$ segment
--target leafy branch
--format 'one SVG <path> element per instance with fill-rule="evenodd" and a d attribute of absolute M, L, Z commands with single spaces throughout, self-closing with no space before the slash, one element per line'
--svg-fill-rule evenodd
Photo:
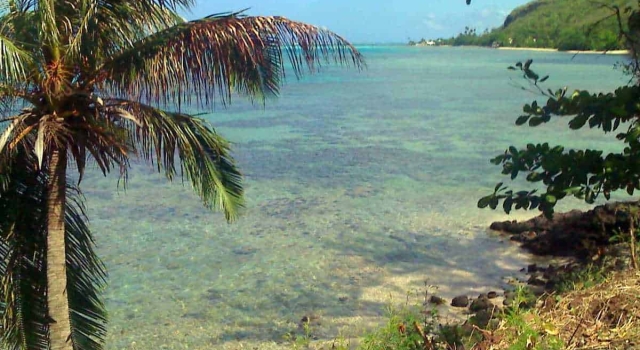
<path fill-rule="evenodd" d="M 592 205 L 601 194 L 608 200 L 616 190 L 624 190 L 630 195 L 640 188 L 640 98 L 640 87 L 636 85 L 620 87 L 613 92 L 595 94 L 579 89 L 568 95 L 566 89 L 545 90 L 538 84 L 547 80 L 548 76 L 541 78 L 531 70 L 532 59 L 523 63 L 519 62 L 514 66 L 509 67 L 510 70 L 521 70 L 525 79 L 548 99 L 545 104 L 540 104 L 536 101 L 523 106 L 523 114 L 516 119 L 515 123 L 520 126 L 527 124 L 532 128 L 548 122 L 553 118 L 569 118 L 568 125 L 571 130 L 578 130 L 586 126 L 600 129 L 606 134 L 626 127 L 625 131 L 616 134 L 616 139 L 624 143 L 623 152 L 606 153 L 601 150 L 586 149 L 582 150 L 566 149 L 562 146 L 551 146 L 547 143 L 529 144 L 520 149 L 512 146 L 491 160 L 493 164 L 502 166 L 502 174 L 510 176 L 512 180 L 521 175 L 529 182 L 543 185 L 544 191 L 513 191 L 499 182 L 493 192 L 478 201 L 478 207 L 496 209 L 501 201 L 505 212 L 509 213 L 513 209 L 537 209 L 550 218 L 558 201 L 572 196 Z"/>

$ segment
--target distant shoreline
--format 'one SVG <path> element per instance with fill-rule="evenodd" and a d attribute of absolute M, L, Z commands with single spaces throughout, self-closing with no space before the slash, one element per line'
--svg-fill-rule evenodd
<path fill-rule="evenodd" d="M 431 46 L 423 44 L 410 45 L 416 47 L 475 47 L 482 48 L 503 50 L 514 51 L 527 51 L 550 52 L 560 52 L 576 54 L 600 54 L 621 55 L 625 55 L 629 54 L 629 50 L 611 50 L 607 51 L 585 50 L 560 50 L 552 48 L 519 47 L 502 47 L 493 48 L 488 46 L 466 45 L 439 45 Z"/>
<path fill-rule="evenodd" d="M 549 48 L 542 48 L 520 47 L 498 47 L 499 50 L 518 50 L 529 51 L 552 52 L 563 52 L 577 54 L 605 54 L 620 55 L 624 55 L 629 54 L 629 50 L 612 50 L 606 51 L 584 50 L 586 51 L 578 50 L 572 50 L 562 51 L 557 49 Z"/>

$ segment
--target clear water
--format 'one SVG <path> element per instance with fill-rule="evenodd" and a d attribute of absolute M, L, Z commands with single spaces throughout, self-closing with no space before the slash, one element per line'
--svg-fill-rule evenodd
<path fill-rule="evenodd" d="M 246 176 L 247 211 L 237 223 L 227 225 L 220 214 L 204 211 L 188 186 L 168 182 L 144 166 L 135 168 L 127 192 L 117 191 L 115 179 L 92 175 L 84 182 L 92 225 L 103 258 L 110 272 L 110 284 L 105 296 L 111 317 L 107 349 L 192 349 L 287 348 L 282 336 L 298 329 L 298 321 L 306 315 L 319 318 L 312 334 L 322 340 L 341 334 L 351 338 L 380 321 L 387 304 L 403 302 L 407 293 L 423 290 L 425 282 L 437 286 L 439 295 L 472 294 L 502 287 L 506 278 L 534 259 L 485 229 L 491 221 L 508 218 L 501 212 L 476 209 L 476 201 L 503 178 L 487 160 L 510 145 L 542 140 L 582 147 L 616 148 L 612 135 L 603 136 L 593 131 L 567 132 L 563 120 L 535 129 L 513 125 L 523 105 L 537 96 L 513 86 L 525 82 L 505 66 L 533 57 L 535 70 L 552 75 L 546 86 L 608 90 L 625 82 L 625 77 L 612 66 L 623 57 L 464 48 L 373 47 L 362 47 L 369 68 L 362 72 L 331 67 L 297 82 L 290 78 L 279 99 L 267 103 L 266 109 L 238 99 L 227 109 L 220 109 L 206 117 L 224 136 L 235 142 L 235 155 Z M 511 217 L 522 218 L 532 213 L 521 213 Z M 574 201 L 564 207 L 581 206 Z"/>

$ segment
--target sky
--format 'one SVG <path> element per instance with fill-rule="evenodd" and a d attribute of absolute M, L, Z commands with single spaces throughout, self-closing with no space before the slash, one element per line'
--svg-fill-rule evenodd
<path fill-rule="evenodd" d="M 451 37 L 463 31 L 466 26 L 477 29 L 479 33 L 486 28 L 492 28 L 501 25 L 511 10 L 530 1 L 526 0 L 472 0 L 471 5 L 467 6 L 464 0 L 289 0 L 199 0 L 191 12 L 184 15 L 189 19 L 194 19 L 211 14 L 248 8 L 247 15 L 277 15 L 327 28 L 354 43 L 406 43 L 409 39 L 418 40 L 422 38 L 430 39 Z"/>

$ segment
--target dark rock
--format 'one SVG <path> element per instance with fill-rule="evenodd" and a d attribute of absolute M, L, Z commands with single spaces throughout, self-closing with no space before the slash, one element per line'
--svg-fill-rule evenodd
<path fill-rule="evenodd" d="M 528 273 L 532 273 L 537 271 L 537 265 L 535 264 L 531 264 L 527 266 L 527 271 Z"/>
<path fill-rule="evenodd" d="M 342 296 L 338 298 L 340 302 L 345 302 L 350 298 L 347 296 Z"/>
<path fill-rule="evenodd" d="M 545 291 L 546 293 L 545 286 L 543 285 L 532 285 L 530 286 L 529 287 L 530 291 L 537 297 L 544 295 Z"/>
<path fill-rule="evenodd" d="M 492 309 L 494 306 L 489 300 L 486 296 L 481 298 L 475 299 L 471 304 L 469 308 L 471 312 L 477 312 L 483 310 Z"/>
<path fill-rule="evenodd" d="M 481 328 L 485 328 L 488 326 L 489 322 L 492 318 L 492 312 L 489 310 L 480 310 L 473 316 L 472 321 L 474 324 Z"/>
<path fill-rule="evenodd" d="M 536 286 L 544 286 L 546 283 L 546 281 L 537 276 L 534 275 L 530 277 L 527 282 L 529 285 Z"/>
<path fill-rule="evenodd" d="M 232 250 L 234 254 L 239 255 L 249 255 L 254 254 L 257 250 L 256 248 L 250 247 L 239 247 Z"/>
<path fill-rule="evenodd" d="M 509 307 L 507 306 L 511 306 L 514 302 L 515 298 L 513 297 L 508 297 L 503 300 L 503 305 Z"/>
<path fill-rule="evenodd" d="M 441 305 L 445 303 L 445 300 L 442 298 L 435 295 L 432 295 L 429 300 L 430 303 L 438 305 Z"/>
<path fill-rule="evenodd" d="M 523 222 L 511 221 L 495 222 L 490 225 L 491 229 L 514 235 L 510 239 L 520 242 L 524 248 L 538 255 L 573 256 L 580 258 L 587 258 L 597 255 L 597 248 L 610 245 L 610 238 L 614 231 L 628 231 L 629 223 L 628 216 L 629 206 L 636 208 L 640 207 L 638 202 L 617 202 L 598 206 L 591 210 L 584 212 L 577 210 L 564 213 L 555 213 L 552 221 L 541 215 Z"/>
<path fill-rule="evenodd" d="M 533 241 L 534 239 L 538 237 L 538 233 L 534 231 L 528 231 L 524 232 L 519 235 L 521 243 L 522 242 Z"/>
<path fill-rule="evenodd" d="M 493 299 L 497 297 L 498 296 L 497 292 L 493 291 L 491 291 L 487 293 L 487 297 L 490 299 Z"/>
<path fill-rule="evenodd" d="M 456 307 L 467 307 L 469 304 L 469 299 L 467 296 L 463 295 L 453 298 L 451 305 L 451 306 Z"/>
<path fill-rule="evenodd" d="M 475 330 L 474 326 L 473 328 L 473 323 L 466 321 L 460 327 L 463 335 L 468 336 L 472 334 Z"/>

